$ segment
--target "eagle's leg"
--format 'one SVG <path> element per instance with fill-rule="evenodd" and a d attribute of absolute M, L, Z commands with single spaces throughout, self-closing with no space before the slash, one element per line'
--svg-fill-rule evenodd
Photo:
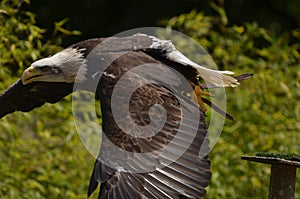
<path fill-rule="evenodd" d="M 205 113 L 207 110 L 201 97 L 202 95 L 207 96 L 211 96 L 210 93 L 203 91 L 201 87 L 197 85 L 195 85 L 194 90 L 196 96 L 196 100 L 199 106 L 203 113 Z"/>

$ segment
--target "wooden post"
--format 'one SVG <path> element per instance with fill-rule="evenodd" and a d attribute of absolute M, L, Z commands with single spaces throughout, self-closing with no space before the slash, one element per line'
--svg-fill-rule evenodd
<path fill-rule="evenodd" d="M 272 164 L 271 169 L 270 183 L 269 190 L 269 199 L 278 199 L 283 198 L 290 199 L 294 199 L 295 188 L 296 176 L 296 167 L 294 166 L 285 165 L 281 164 Z"/>
<path fill-rule="evenodd" d="M 263 163 L 266 164 L 271 164 L 271 172 L 269 190 L 269 199 L 294 199 L 295 188 L 296 176 L 296 169 L 300 167 L 300 162 L 298 161 L 285 160 L 285 159 L 270 157 L 248 156 L 242 156 L 241 158 L 245 160 Z"/>

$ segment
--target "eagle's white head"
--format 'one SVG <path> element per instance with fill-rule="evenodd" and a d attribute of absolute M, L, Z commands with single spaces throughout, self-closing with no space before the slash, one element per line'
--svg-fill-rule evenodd
<path fill-rule="evenodd" d="M 52 56 L 38 60 L 31 64 L 31 66 L 24 71 L 22 75 L 22 81 L 24 85 L 37 81 L 52 82 L 67 82 L 65 83 L 80 82 L 86 80 L 86 76 L 87 70 L 86 60 L 83 53 L 82 54 L 82 49 L 68 48 L 64 50 L 57 53 Z"/>

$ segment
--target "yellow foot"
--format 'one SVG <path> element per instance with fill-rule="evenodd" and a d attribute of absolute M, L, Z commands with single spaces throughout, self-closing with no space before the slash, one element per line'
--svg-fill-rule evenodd
<path fill-rule="evenodd" d="M 205 113 L 207 110 L 201 97 L 202 95 L 207 96 L 211 96 L 211 94 L 202 90 L 200 86 L 196 85 L 194 88 L 195 93 L 196 97 L 195 101 L 197 102 L 199 106 L 203 113 Z"/>

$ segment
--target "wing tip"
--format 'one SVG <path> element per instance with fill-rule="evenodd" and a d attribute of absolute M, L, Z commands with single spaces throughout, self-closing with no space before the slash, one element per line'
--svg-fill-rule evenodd
<path fill-rule="evenodd" d="M 233 78 L 237 79 L 237 81 L 240 81 L 238 82 L 245 80 L 246 80 L 254 76 L 255 75 L 251 73 L 247 73 L 245 74 L 239 75 Z"/>

